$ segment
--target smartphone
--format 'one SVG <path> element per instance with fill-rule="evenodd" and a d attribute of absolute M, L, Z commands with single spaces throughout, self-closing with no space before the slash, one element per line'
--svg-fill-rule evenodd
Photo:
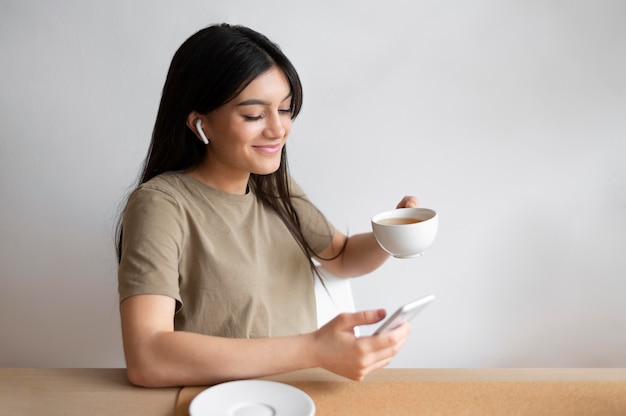
<path fill-rule="evenodd" d="M 435 299 L 435 295 L 430 295 L 406 304 L 399 308 L 395 313 L 385 320 L 385 322 L 375 331 L 373 335 L 376 335 L 393 329 L 404 323 L 408 322 L 416 316 L 420 312 L 431 302 Z"/>

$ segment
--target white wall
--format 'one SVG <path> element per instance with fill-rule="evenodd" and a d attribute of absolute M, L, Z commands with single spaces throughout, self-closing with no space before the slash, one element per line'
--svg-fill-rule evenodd
<path fill-rule="evenodd" d="M 249 25 L 276 40 L 299 68 L 305 87 L 305 105 L 289 142 L 292 171 L 316 203 L 339 228 L 355 233 L 368 230 L 371 215 L 394 206 L 403 194 L 414 194 L 441 215 L 439 239 L 422 258 L 390 261 L 378 271 L 353 283 L 358 308 L 389 307 L 434 292 L 439 298 L 414 323 L 411 339 L 392 365 L 406 367 L 626 366 L 626 77 L 626 3 L 618 0 L 572 1 L 338 1 L 297 3 L 290 1 L 164 1 L 0 0 L 0 366 L 123 366 L 117 304 L 113 230 L 119 203 L 135 178 L 147 147 L 162 86 L 171 56 L 183 40 L 206 24 L 224 21 Z"/>

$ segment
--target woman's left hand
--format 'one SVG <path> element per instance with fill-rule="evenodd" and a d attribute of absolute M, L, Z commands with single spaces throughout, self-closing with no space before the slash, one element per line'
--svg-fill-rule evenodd
<path fill-rule="evenodd" d="M 418 201 L 416 197 L 412 196 L 406 196 L 397 204 L 396 208 L 416 208 L 418 205 Z"/>

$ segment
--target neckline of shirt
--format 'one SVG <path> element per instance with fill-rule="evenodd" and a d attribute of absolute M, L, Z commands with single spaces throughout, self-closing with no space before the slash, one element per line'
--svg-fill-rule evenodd
<path fill-rule="evenodd" d="M 210 186 L 198 180 L 188 173 L 183 171 L 175 172 L 183 181 L 200 190 L 203 192 L 207 192 L 216 197 L 226 200 L 230 202 L 245 203 L 255 199 L 254 193 L 250 190 L 244 194 L 233 194 Z"/>

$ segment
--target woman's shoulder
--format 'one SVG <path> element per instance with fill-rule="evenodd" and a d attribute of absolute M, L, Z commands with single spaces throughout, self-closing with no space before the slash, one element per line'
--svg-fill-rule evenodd
<path fill-rule="evenodd" d="M 160 192 L 175 197 L 179 197 L 197 191 L 195 181 L 186 173 L 182 171 L 171 171 L 162 173 L 139 185 L 136 191 L 155 192 Z"/>
<path fill-rule="evenodd" d="M 137 187 L 132 193 L 130 197 L 131 200 L 142 200 L 147 199 L 153 201 L 156 199 L 165 199 L 175 201 L 180 200 L 181 195 L 185 193 L 186 188 L 185 183 L 184 173 L 180 172 L 167 172 L 158 175 L 139 185 Z"/>
<path fill-rule="evenodd" d="M 146 189 L 161 190 L 165 191 L 172 190 L 180 188 L 180 185 L 185 182 L 184 176 L 185 174 L 183 172 L 173 171 L 162 173 L 139 185 L 138 189 Z"/>

